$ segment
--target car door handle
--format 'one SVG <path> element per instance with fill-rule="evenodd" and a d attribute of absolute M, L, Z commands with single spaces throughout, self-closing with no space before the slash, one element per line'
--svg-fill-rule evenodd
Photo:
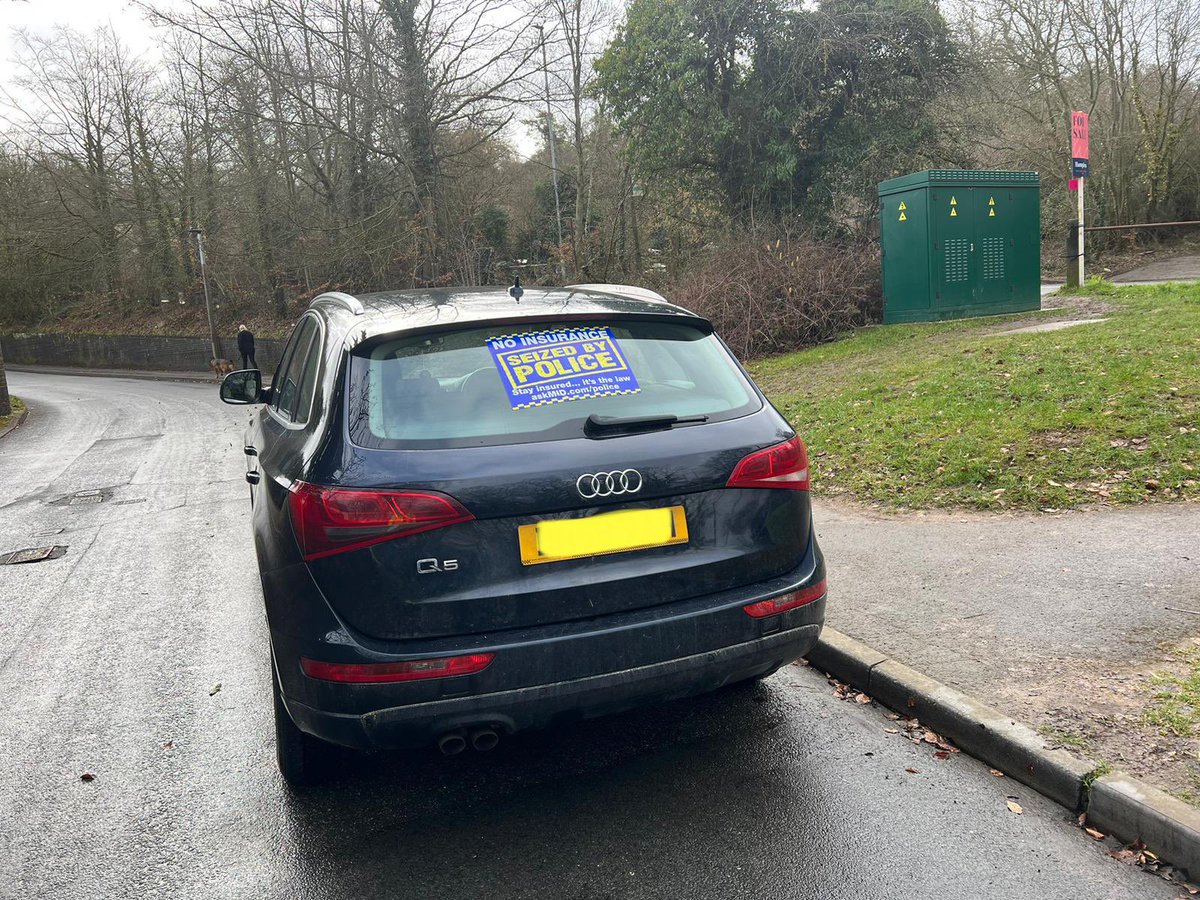
<path fill-rule="evenodd" d="M 249 471 L 245 473 L 245 479 L 248 483 L 253 485 L 259 483 L 261 477 L 259 472 L 255 471 Z"/>

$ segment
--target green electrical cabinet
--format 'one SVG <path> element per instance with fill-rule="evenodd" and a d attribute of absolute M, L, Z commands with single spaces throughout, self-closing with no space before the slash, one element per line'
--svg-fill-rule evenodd
<path fill-rule="evenodd" d="M 1014 312 L 1040 308 L 1040 178 L 1037 172 L 930 170 L 887 180 L 879 185 L 881 220 L 882 272 L 885 323 L 923 321 Z"/>

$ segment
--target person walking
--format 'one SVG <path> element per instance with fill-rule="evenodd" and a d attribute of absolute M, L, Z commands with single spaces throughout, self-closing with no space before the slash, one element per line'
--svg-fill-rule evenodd
<path fill-rule="evenodd" d="M 245 324 L 239 324 L 238 329 L 237 341 L 242 363 L 242 369 L 259 369 L 255 357 L 255 341 L 253 333 L 249 330 Z"/>

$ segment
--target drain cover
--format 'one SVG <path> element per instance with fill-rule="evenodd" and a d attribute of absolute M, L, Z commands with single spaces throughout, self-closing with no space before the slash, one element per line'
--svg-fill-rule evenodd
<path fill-rule="evenodd" d="M 0 565 L 10 565 L 37 562 L 62 557 L 68 548 L 59 544 L 54 546 L 23 549 L 0 555 Z"/>
<path fill-rule="evenodd" d="M 101 489 L 83 490 L 68 494 L 50 502 L 50 505 L 61 506 L 69 506 L 98 504 L 110 499 L 114 489 L 108 488 Z"/>
<path fill-rule="evenodd" d="M 114 505 L 120 506 L 121 505 L 126 505 L 142 503 L 146 502 L 146 498 L 135 498 L 133 499 L 127 499 L 123 500 L 115 501 Z"/>

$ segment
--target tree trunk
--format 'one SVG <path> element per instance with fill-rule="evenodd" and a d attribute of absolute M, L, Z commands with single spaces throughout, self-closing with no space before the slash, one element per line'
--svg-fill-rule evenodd
<path fill-rule="evenodd" d="M 432 99 L 426 58 L 423 50 L 416 20 L 416 0 L 384 0 L 383 5 L 388 14 L 399 43 L 402 75 L 400 89 L 402 100 L 402 123 L 409 146 L 411 171 L 425 246 L 421 247 L 420 275 L 431 283 L 438 275 L 438 254 L 441 236 L 438 169 L 436 131 L 432 118 Z"/>

